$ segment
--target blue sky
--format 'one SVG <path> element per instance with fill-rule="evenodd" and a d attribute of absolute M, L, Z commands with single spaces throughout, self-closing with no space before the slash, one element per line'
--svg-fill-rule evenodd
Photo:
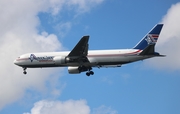
<path fill-rule="evenodd" d="M 179 51 L 180 31 L 180 18 L 179 14 L 180 10 L 180 2 L 177 0 L 170 0 L 164 1 L 158 0 L 146 1 L 112 0 L 71 0 L 67 1 L 63 0 L 39 0 L 38 2 L 35 0 L 19 1 L 18 3 L 14 0 L 10 2 L 2 0 L 0 10 L 0 22 L 2 26 L 0 29 L 1 40 L 0 47 L 1 52 L 0 56 L 5 59 L 0 60 L 1 64 L 0 81 L 1 85 L 0 100 L 0 114 L 46 114 L 50 113 L 59 114 L 110 114 L 148 114 L 157 113 L 170 114 L 180 114 L 180 91 L 179 87 L 180 73 Z M 67 68 L 30 69 L 28 69 L 28 75 L 24 76 L 22 73 L 22 69 L 12 64 L 12 61 L 18 56 L 24 53 L 34 52 L 49 51 L 71 50 L 83 35 L 90 35 L 89 46 L 89 50 L 105 49 L 132 48 L 156 23 L 164 23 L 164 27 L 156 48 L 160 52 L 168 56 L 164 58 L 153 58 L 149 60 L 142 61 L 125 65 L 120 68 L 94 68 L 95 75 L 88 77 L 83 73 L 75 75 L 68 74 Z"/>

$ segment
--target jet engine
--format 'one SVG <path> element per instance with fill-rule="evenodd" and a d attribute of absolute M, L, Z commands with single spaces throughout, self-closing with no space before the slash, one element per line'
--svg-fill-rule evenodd
<path fill-rule="evenodd" d="M 68 70 L 69 74 L 78 74 L 82 72 L 80 70 L 79 67 L 68 67 Z"/>
<path fill-rule="evenodd" d="M 70 66 L 72 67 L 68 67 L 68 70 L 69 74 L 78 74 L 82 72 L 90 70 L 87 68 L 89 67 L 81 66 Z"/>

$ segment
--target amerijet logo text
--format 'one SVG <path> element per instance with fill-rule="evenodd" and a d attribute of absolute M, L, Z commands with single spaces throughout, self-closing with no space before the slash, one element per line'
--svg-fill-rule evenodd
<path fill-rule="evenodd" d="M 37 57 L 33 54 L 31 54 L 29 58 L 32 63 L 35 59 L 36 60 L 40 62 L 53 62 L 53 58 L 55 57 L 51 56 L 39 57 Z"/>

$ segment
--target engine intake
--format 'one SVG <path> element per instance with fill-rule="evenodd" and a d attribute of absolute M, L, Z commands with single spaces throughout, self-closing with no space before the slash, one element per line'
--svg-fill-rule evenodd
<path fill-rule="evenodd" d="M 78 74 L 82 72 L 90 70 L 88 69 L 90 68 L 83 66 L 70 66 L 72 67 L 68 67 L 68 70 L 69 74 Z"/>
<path fill-rule="evenodd" d="M 80 70 L 79 67 L 68 67 L 68 70 L 69 74 L 78 74 L 82 72 Z"/>

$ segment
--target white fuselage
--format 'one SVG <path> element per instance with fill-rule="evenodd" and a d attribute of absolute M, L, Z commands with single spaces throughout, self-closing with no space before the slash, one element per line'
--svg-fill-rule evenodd
<path fill-rule="evenodd" d="M 79 66 L 81 65 L 95 67 L 110 67 L 112 66 L 117 67 L 127 63 L 134 62 L 140 60 L 146 59 L 154 56 L 142 56 L 138 54 L 142 51 L 141 50 L 135 49 L 117 49 L 115 50 L 89 50 L 88 53 L 87 57 L 89 61 L 89 62 L 84 63 L 74 62 L 60 62 L 62 61 L 57 62 L 55 58 L 65 58 L 70 53 L 69 51 L 59 52 L 53 52 L 35 53 L 30 53 L 22 55 L 15 60 L 14 63 L 19 66 L 27 68 L 33 68 L 52 67 L 56 67 L 75 66 Z"/>
<path fill-rule="evenodd" d="M 95 73 L 92 71 L 92 67 L 118 67 L 124 64 L 133 62 L 149 58 L 157 56 L 162 57 L 163 55 L 158 54 L 160 53 L 155 52 L 155 45 L 158 39 L 160 33 L 163 26 L 163 24 L 158 24 L 148 32 L 137 44 L 133 49 L 125 49 L 105 50 L 89 50 L 89 46 L 88 42 L 89 40 L 89 36 L 87 35 L 82 37 L 79 41 L 71 51 L 57 52 L 32 53 L 30 53 L 22 55 L 15 60 L 14 59 L 14 64 L 15 64 L 23 68 L 23 73 L 27 75 L 26 69 L 29 68 L 33 68 L 54 67 L 68 67 L 68 72 L 71 74 L 75 74 L 87 71 L 86 74 L 88 76 L 92 75 Z"/>

